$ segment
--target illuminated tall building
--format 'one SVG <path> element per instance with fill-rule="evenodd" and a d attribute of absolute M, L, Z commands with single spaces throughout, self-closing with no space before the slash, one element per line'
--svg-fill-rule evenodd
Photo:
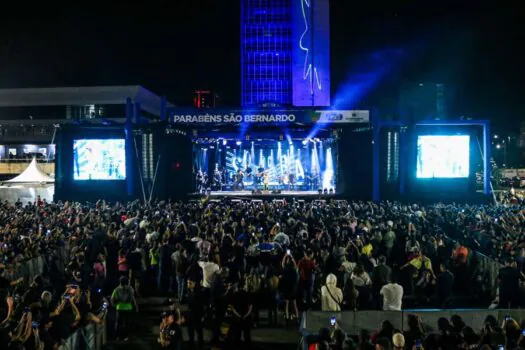
<path fill-rule="evenodd" d="M 330 53 L 329 0 L 241 0 L 241 102 L 244 107 L 267 105 L 298 106 L 330 106 Z"/>

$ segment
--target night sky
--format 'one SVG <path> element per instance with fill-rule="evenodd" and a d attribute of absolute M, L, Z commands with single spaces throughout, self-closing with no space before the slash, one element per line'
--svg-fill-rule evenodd
<path fill-rule="evenodd" d="M 4 9 L 0 23 L 0 88 L 60 86 L 141 84 L 158 94 L 166 94 L 171 102 L 181 105 L 190 105 L 192 89 L 211 88 L 217 91 L 224 105 L 235 106 L 239 104 L 240 75 L 239 70 L 239 4 L 233 0 L 173 0 L 164 2 L 133 2 L 124 6 L 107 2 L 98 8 L 93 1 L 90 8 L 77 6 L 54 8 L 48 5 L 19 12 Z M 398 98 L 400 85 L 420 81 L 446 82 L 453 92 L 453 100 L 450 108 L 453 114 L 492 119 L 499 129 L 517 130 L 518 121 L 525 120 L 524 80 L 525 11 L 518 5 L 519 1 L 505 1 L 503 7 L 490 7 L 488 1 L 370 1 L 332 0 L 331 5 L 332 37 L 332 95 L 344 95 L 354 73 L 378 71 L 377 63 L 393 52 L 400 54 L 394 64 L 376 78 L 373 85 L 359 100 L 357 107 L 370 105 L 389 106 Z"/>

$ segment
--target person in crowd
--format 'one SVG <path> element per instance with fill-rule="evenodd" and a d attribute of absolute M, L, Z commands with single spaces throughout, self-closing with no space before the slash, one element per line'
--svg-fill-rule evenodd
<path fill-rule="evenodd" d="M 139 310 L 135 297 L 134 289 L 129 284 L 129 278 L 123 275 L 120 279 L 120 284 L 113 292 L 111 298 L 111 302 L 115 307 L 117 311 L 116 323 L 115 326 L 117 337 L 118 338 L 122 337 L 126 342 L 129 337 L 129 331 L 131 316 L 134 309 L 137 313 Z"/>
<path fill-rule="evenodd" d="M 176 350 L 182 350 L 183 342 L 182 327 L 180 326 L 184 323 L 184 319 L 181 315 L 179 309 L 167 311 L 163 316 L 163 319 L 160 328 L 160 332 L 159 343 L 163 349 Z"/>
<path fill-rule="evenodd" d="M 129 274 L 130 284 L 134 289 L 137 297 L 141 297 L 141 284 L 143 277 L 144 270 L 143 269 L 143 257 L 140 246 L 139 244 L 136 244 L 135 248 L 128 254 L 127 259 L 129 270 Z"/>
<path fill-rule="evenodd" d="M 403 334 L 401 333 L 394 333 L 392 337 L 392 341 L 393 349 L 396 350 L 404 350 L 405 348 L 405 339 Z"/>
<path fill-rule="evenodd" d="M 171 277 L 172 269 L 172 259 L 173 249 L 169 241 L 169 237 L 163 237 L 162 243 L 159 249 L 159 256 L 158 279 L 157 278 L 158 286 L 158 290 L 161 294 L 166 295 L 172 285 L 172 275 Z"/>
<path fill-rule="evenodd" d="M 281 264 L 282 270 L 282 276 L 280 279 L 280 291 L 285 303 L 284 305 L 285 311 L 285 318 L 287 321 L 292 320 L 298 320 L 299 316 L 299 311 L 297 305 L 297 291 L 299 278 L 297 269 L 297 265 L 292 255 L 288 252 L 283 257 Z M 289 311 L 291 307 L 292 312 Z"/>
<path fill-rule="evenodd" d="M 118 261 L 118 267 L 119 275 L 122 277 L 128 277 L 129 275 L 129 271 L 127 259 L 125 250 L 121 249 L 119 252 Z"/>
<path fill-rule="evenodd" d="M 392 348 L 389 338 L 383 337 L 377 340 L 375 344 L 375 349 L 378 350 L 391 350 Z"/>
<path fill-rule="evenodd" d="M 385 285 L 391 280 L 392 269 L 387 265 L 387 260 L 385 256 L 380 256 L 378 260 L 378 265 L 373 268 L 372 277 L 372 289 L 374 300 L 376 301 L 376 305 L 379 301 L 379 295 L 382 288 Z"/>
<path fill-rule="evenodd" d="M 201 349 L 204 343 L 203 330 L 204 306 L 205 300 L 200 282 L 200 281 L 187 280 L 188 298 L 188 312 L 185 318 L 188 329 L 188 334 L 190 343 L 193 347 L 195 344 L 195 335 L 197 336 L 198 346 Z"/>
<path fill-rule="evenodd" d="M 337 312 L 341 311 L 341 308 L 343 300 L 343 293 L 340 288 L 337 287 L 337 277 L 333 274 L 329 274 L 326 278 L 326 284 L 321 287 L 321 292 L 322 308 L 321 306 L 322 311 L 332 311 Z"/>
<path fill-rule="evenodd" d="M 402 306 L 403 294 L 404 291 L 402 286 L 396 283 L 396 277 L 392 275 L 389 280 L 387 284 L 382 287 L 379 294 L 382 296 L 382 309 L 386 311 L 401 310 Z"/>
<path fill-rule="evenodd" d="M 436 278 L 437 306 L 444 309 L 448 307 L 450 300 L 453 296 L 454 276 L 449 270 L 446 263 L 442 262 L 440 265 L 440 272 Z"/>
<path fill-rule="evenodd" d="M 302 297 L 303 301 L 306 305 L 310 305 L 313 300 L 313 292 L 315 281 L 315 273 L 316 265 L 313 251 L 310 249 L 305 252 L 305 255 L 299 260 L 298 265 L 300 280 L 300 288 L 302 292 Z"/>
<path fill-rule="evenodd" d="M 510 258 L 506 260 L 504 267 L 500 269 L 498 276 L 499 282 L 499 308 L 507 309 L 508 308 L 517 307 L 519 304 L 519 292 L 518 294 L 520 278 L 524 278 L 523 272 L 521 272 L 517 269 L 515 261 Z"/>
<path fill-rule="evenodd" d="M 230 338 L 234 348 L 240 348 L 241 335 L 243 335 L 245 344 L 245 348 L 249 348 L 251 345 L 251 330 L 253 322 L 252 315 L 253 307 L 253 302 L 250 297 L 249 293 L 246 292 L 235 282 L 229 302 L 229 309 L 233 315 L 233 319 L 230 330 Z"/>
<path fill-rule="evenodd" d="M 375 347 L 371 342 L 371 338 L 369 330 L 361 329 L 358 336 L 358 341 L 359 343 L 357 347 L 360 350 L 370 350 L 375 349 Z"/>
<path fill-rule="evenodd" d="M 350 311 L 356 311 L 358 307 L 357 302 L 359 294 L 358 290 L 355 288 L 353 280 L 349 277 L 346 282 L 344 286 L 343 295 L 343 310 Z"/>
<path fill-rule="evenodd" d="M 185 296 L 186 278 L 186 273 L 189 266 L 188 259 L 188 253 L 186 248 L 182 244 L 178 244 L 176 250 L 173 254 L 172 257 L 176 280 L 177 287 L 177 291 L 176 295 L 181 303 Z"/>
<path fill-rule="evenodd" d="M 404 335 L 406 343 L 406 347 L 410 349 L 417 344 L 421 344 L 425 338 L 426 334 L 422 326 L 420 318 L 417 316 L 409 313 L 407 322 L 408 326 L 408 330 L 404 332 Z"/>
<path fill-rule="evenodd" d="M 381 323 L 381 327 L 379 331 L 375 336 L 376 339 L 383 338 L 392 339 L 395 330 L 394 327 L 390 321 L 386 320 Z"/>

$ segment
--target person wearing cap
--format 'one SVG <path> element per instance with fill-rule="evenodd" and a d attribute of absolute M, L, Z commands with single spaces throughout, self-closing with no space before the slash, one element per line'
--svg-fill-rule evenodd
<path fill-rule="evenodd" d="M 124 340 L 127 341 L 129 334 L 129 323 L 134 307 L 136 312 L 138 312 L 138 306 L 135 297 L 134 289 L 129 284 L 129 279 L 123 275 L 120 279 L 120 284 L 113 292 L 111 298 L 112 305 L 115 306 L 117 312 L 115 328 L 116 329 L 117 339 L 124 336 Z"/>
<path fill-rule="evenodd" d="M 158 341 L 163 349 L 181 350 L 183 342 L 182 328 L 181 326 L 185 321 L 179 310 L 175 309 L 164 313 L 162 322 L 160 326 L 160 335 Z"/>
<path fill-rule="evenodd" d="M 405 349 L 405 339 L 403 334 L 401 333 L 396 333 L 392 336 L 392 340 L 393 348 L 395 350 L 401 350 Z"/>

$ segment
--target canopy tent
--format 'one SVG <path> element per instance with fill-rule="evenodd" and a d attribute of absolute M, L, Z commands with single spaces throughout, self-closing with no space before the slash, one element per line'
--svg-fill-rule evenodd
<path fill-rule="evenodd" d="M 27 168 L 20 174 L 14 178 L 4 182 L 8 183 L 54 183 L 55 179 L 49 176 L 40 170 L 37 165 L 36 158 L 33 159 Z"/>

